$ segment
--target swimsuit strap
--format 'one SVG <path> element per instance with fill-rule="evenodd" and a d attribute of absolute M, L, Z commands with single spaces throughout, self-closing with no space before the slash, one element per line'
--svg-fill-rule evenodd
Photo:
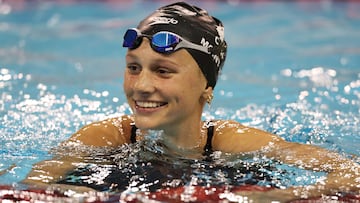
<path fill-rule="evenodd" d="M 130 139 L 131 143 L 135 143 L 136 141 L 136 132 L 138 128 L 133 124 L 131 126 L 131 132 Z"/>
<path fill-rule="evenodd" d="M 209 155 L 213 152 L 212 147 L 212 140 L 214 133 L 214 125 L 210 122 L 212 121 L 208 121 L 207 124 L 208 128 L 207 126 L 207 139 L 206 144 L 204 148 L 204 155 Z"/>
<path fill-rule="evenodd" d="M 214 125 L 211 124 L 211 121 L 210 121 L 208 122 L 207 123 L 207 139 L 206 144 L 204 148 L 204 153 L 205 155 L 209 155 L 213 152 L 212 147 L 212 140 L 214 133 Z M 131 132 L 130 139 L 131 143 L 135 143 L 136 141 L 136 132 L 138 128 L 134 125 L 131 125 Z"/>

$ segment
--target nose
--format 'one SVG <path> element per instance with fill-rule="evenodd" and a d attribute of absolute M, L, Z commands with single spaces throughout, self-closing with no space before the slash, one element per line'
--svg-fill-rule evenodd
<path fill-rule="evenodd" d="M 142 95 L 142 96 L 150 94 L 155 91 L 154 81 L 152 75 L 150 71 L 146 69 L 143 69 L 139 74 L 134 84 L 134 88 L 135 92 L 136 92 Z"/>

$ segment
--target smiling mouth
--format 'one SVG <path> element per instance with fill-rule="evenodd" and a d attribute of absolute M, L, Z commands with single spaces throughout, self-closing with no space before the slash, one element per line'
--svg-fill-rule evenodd
<path fill-rule="evenodd" d="M 166 102 L 162 102 L 146 101 L 135 101 L 135 103 L 136 107 L 143 108 L 157 108 L 163 106 L 167 104 Z"/>

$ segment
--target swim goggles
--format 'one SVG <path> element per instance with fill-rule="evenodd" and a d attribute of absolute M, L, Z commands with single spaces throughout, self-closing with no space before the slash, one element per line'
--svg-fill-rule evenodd
<path fill-rule="evenodd" d="M 197 50 L 208 54 L 210 53 L 207 47 L 196 44 L 193 43 L 184 39 L 178 35 L 174 33 L 167 31 L 162 31 L 158 32 L 151 36 L 143 34 L 137 29 L 131 28 L 126 31 L 124 38 L 123 47 L 131 49 L 136 49 L 141 43 L 143 37 L 147 37 L 151 42 L 151 46 L 153 50 L 159 53 L 167 54 L 172 53 L 176 51 L 181 48 L 187 48 Z"/>

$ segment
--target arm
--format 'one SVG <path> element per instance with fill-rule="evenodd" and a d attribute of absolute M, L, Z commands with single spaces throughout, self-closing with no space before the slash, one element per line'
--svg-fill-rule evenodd
<path fill-rule="evenodd" d="M 274 143 L 274 147 L 265 153 L 270 157 L 273 157 L 285 163 L 292 165 L 296 165 L 303 168 L 316 171 L 323 171 L 328 173 L 325 181 L 319 181 L 314 185 L 307 187 L 296 187 L 287 189 L 289 193 L 293 193 L 295 196 L 304 198 L 319 196 L 323 194 L 327 195 L 334 194 L 337 192 L 358 192 L 360 188 L 360 168 L 359 164 L 336 153 L 316 146 L 288 142 L 281 140 L 279 140 Z"/>
<path fill-rule="evenodd" d="M 91 156 L 91 147 L 115 147 L 130 142 L 130 135 L 132 119 L 126 115 L 120 118 L 113 118 L 87 125 L 74 134 L 67 140 L 60 144 L 59 151 L 61 153 L 56 153 L 55 157 L 50 160 L 45 160 L 34 165 L 32 171 L 27 176 L 23 183 L 34 185 L 46 185 L 54 183 L 63 178 L 66 173 L 77 167 L 81 163 L 85 162 L 84 158 L 90 156 Z"/>
<path fill-rule="evenodd" d="M 309 186 L 294 187 L 283 190 L 273 190 L 268 193 L 277 193 L 275 197 L 281 197 L 285 199 L 290 199 L 306 197 L 307 198 L 320 196 L 323 194 L 334 194 L 339 191 L 345 192 L 348 191 L 359 191 L 360 185 L 360 165 L 351 160 L 341 156 L 337 153 L 318 147 L 310 145 L 288 142 L 277 136 L 267 132 L 260 130 L 244 126 L 234 121 L 221 121 L 217 125 L 215 136 L 213 141 L 215 149 L 227 152 L 236 153 L 254 152 L 258 151 L 269 157 L 280 161 L 286 164 L 293 165 L 303 168 L 316 171 L 323 171 L 328 173 L 325 181 Z M 264 197 L 265 194 L 260 195 Z"/>

